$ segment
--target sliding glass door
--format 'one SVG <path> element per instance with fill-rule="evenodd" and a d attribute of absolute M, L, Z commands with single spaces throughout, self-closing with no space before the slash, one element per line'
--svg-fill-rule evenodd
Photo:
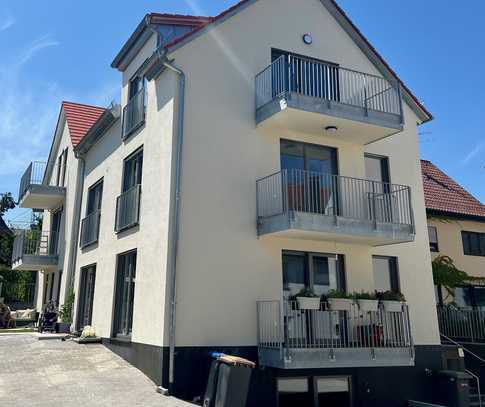
<path fill-rule="evenodd" d="M 337 155 L 337 150 L 333 148 L 287 140 L 280 140 L 280 154 L 281 166 L 287 187 L 285 200 L 291 210 L 329 215 L 336 215 L 337 191 L 337 184 L 335 176 L 338 172 Z"/>
<path fill-rule="evenodd" d="M 96 265 L 91 265 L 81 269 L 80 293 L 79 304 L 79 315 L 77 319 L 77 328 L 80 332 L 85 326 L 91 325 L 92 321 L 92 316 L 94 299 L 94 295 L 96 271 Z"/>

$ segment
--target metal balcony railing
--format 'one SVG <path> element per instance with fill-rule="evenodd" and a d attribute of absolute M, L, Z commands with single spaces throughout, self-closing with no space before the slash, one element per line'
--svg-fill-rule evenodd
<path fill-rule="evenodd" d="M 146 89 L 142 88 L 129 100 L 127 104 L 123 109 L 122 135 L 122 139 L 125 139 L 145 122 L 145 90 Z"/>
<path fill-rule="evenodd" d="M 409 312 L 406 304 L 402 304 L 402 310 L 398 312 L 385 311 L 380 305 L 378 311 L 362 311 L 356 303 L 352 304 L 349 311 L 330 311 L 326 302 L 322 302 L 318 310 L 300 309 L 296 301 L 284 301 L 261 301 L 257 302 L 258 322 L 258 346 L 262 348 L 279 349 L 283 356 L 286 349 L 348 349 L 393 348 L 412 348 L 413 344 L 410 328 Z"/>
<path fill-rule="evenodd" d="M 406 186 L 348 177 L 294 169 L 287 170 L 285 169 L 257 181 L 257 211 L 258 219 L 295 212 L 303 212 L 328 216 L 336 216 L 358 220 L 414 226 L 410 187 Z"/>
<path fill-rule="evenodd" d="M 101 211 L 97 210 L 88 215 L 83 219 L 81 223 L 80 246 L 82 248 L 86 247 L 93 244 L 97 242 L 99 237 L 99 231 L 101 215 Z"/>
<path fill-rule="evenodd" d="M 437 307 L 438 321 L 441 334 L 449 338 L 462 341 L 485 343 L 485 309 L 481 308 L 461 308 L 450 305 L 438 305 Z"/>
<path fill-rule="evenodd" d="M 141 185 L 136 185 L 117 197 L 116 210 L 115 231 L 118 232 L 136 225 L 139 223 L 140 205 L 141 189 Z"/>
<path fill-rule="evenodd" d="M 402 107 L 400 86 L 397 81 L 391 81 L 375 75 L 360 72 L 309 58 L 292 55 L 283 55 L 256 76 L 255 80 L 256 94 L 256 109 L 260 108 L 274 99 L 289 93 L 294 93 L 315 98 L 331 101 L 353 106 L 402 116 Z"/>
<path fill-rule="evenodd" d="M 20 260 L 25 256 L 57 256 L 58 252 L 58 234 L 55 232 L 47 232 L 39 230 L 24 230 L 15 236 L 12 254 L 12 264 Z"/>
<path fill-rule="evenodd" d="M 19 196 L 18 200 L 20 201 L 23 197 L 27 191 L 30 185 L 35 184 L 39 185 L 43 183 L 43 179 L 46 168 L 46 162 L 32 162 L 27 168 L 23 175 L 21 179 L 19 190 Z"/>

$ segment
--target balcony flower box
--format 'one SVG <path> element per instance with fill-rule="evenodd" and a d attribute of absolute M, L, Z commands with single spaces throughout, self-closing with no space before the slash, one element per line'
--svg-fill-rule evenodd
<path fill-rule="evenodd" d="M 318 297 L 303 297 L 297 296 L 296 298 L 300 309 L 303 310 L 319 310 L 320 308 L 320 298 Z"/>
<path fill-rule="evenodd" d="M 350 311 L 352 306 L 354 302 L 352 299 L 346 298 L 329 298 L 327 299 L 330 310 L 335 311 Z"/>
<path fill-rule="evenodd" d="M 388 312 L 402 312 L 404 302 L 400 301 L 383 300 L 381 302 L 385 311 Z"/>
<path fill-rule="evenodd" d="M 357 302 L 360 310 L 364 312 L 377 312 L 379 303 L 378 300 L 368 299 L 358 299 Z"/>

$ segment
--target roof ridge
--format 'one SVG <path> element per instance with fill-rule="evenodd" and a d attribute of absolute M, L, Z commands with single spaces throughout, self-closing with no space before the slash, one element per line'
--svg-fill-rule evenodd
<path fill-rule="evenodd" d="M 82 106 L 99 109 L 106 110 L 106 108 L 104 107 L 99 106 L 95 105 L 87 104 L 85 103 L 75 102 L 63 100 L 61 103 L 62 105 L 66 104 L 70 104 L 75 105 Z"/>

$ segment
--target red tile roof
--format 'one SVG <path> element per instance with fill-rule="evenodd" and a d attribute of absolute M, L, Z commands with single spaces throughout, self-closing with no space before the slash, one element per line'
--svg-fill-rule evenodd
<path fill-rule="evenodd" d="M 63 101 L 62 104 L 62 109 L 64 110 L 73 148 L 76 147 L 82 139 L 106 109 L 104 108 L 78 103 Z"/>
<path fill-rule="evenodd" d="M 426 207 L 427 211 L 432 211 L 449 215 L 453 215 L 469 217 L 483 217 L 485 221 L 485 206 L 457 183 L 433 164 L 429 161 L 421 160 L 423 182 Z"/>

